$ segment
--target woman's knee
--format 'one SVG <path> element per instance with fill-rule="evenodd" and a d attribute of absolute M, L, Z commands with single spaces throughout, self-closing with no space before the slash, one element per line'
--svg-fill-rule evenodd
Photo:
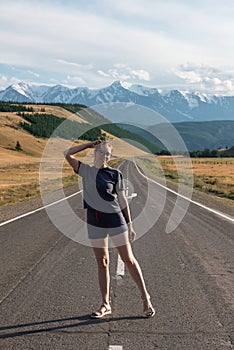
<path fill-rule="evenodd" d="M 96 260 L 97 260 L 98 268 L 104 269 L 108 268 L 109 264 L 109 257 L 105 256 L 100 256 L 102 257 L 97 257 Z"/>
<path fill-rule="evenodd" d="M 125 265 L 130 266 L 136 265 L 135 264 L 136 261 L 133 255 L 129 256 L 129 255 L 125 256 L 121 256 L 121 258 Z"/>
<path fill-rule="evenodd" d="M 136 264 L 136 260 L 133 253 L 130 245 L 128 244 L 129 245 L 122 246 L 117 248 L 120 256 L 124 264 L 131 266 Z"/>

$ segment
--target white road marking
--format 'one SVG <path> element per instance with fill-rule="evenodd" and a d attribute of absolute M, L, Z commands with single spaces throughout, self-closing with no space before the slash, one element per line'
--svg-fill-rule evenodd
<path fill-rule="evenodd" d="M 196 205 L 221 217 L 226 219 L 231 222 L 234 223 L 234 217 L 227 215 L 216 210 L 210 208 L 204 205 L 178 193 L 176 191 L 172 190 L 165 186 L 150 178 L 149 178 L 142 173 L 137 165 L 133 159 L 133 161 L 139 173 L 148 180 L 154 183 L 172 193 Z"/>
<path fill-rule="evenodd" d="M 125 274 L 125 265 L 121 258 L 119 254 L 118 255 L 117 262 L 116 277 L 123 277 Z M 137 193 L 133 192 L 130 196 L 129 193 L 129 188 L 128 171 L 128 166 L 130 165 L 127 165 L 126 186 L 125 194 L 127 199 L 131 199 L 137 197 Z"/>
<path fill-rule="evenodd" d="M 110 345 L 108 349 L 111 350 L 121 350 L 124 348 L 122 346 L 116 345 Z"/>
<path fill-rule="evenodd" d="M 59 203 L 72 197 L 82 192 L 84 190 L 81 190 L 69 196 L 56 201 L 47 205 L 34 210 L 23 214 L 19 216 L 15 217 L 4 222 L 0 223 L 0 227 L 8 224 L 12 222 L 22 218 L 28 216 L 37 212 L 45 209 L 49 207 Z"/>
<path fill-rule="evenodd" d="M 119 253 L 118 255 L 117 264 L 116 276 L 120 276 L 120 277 L 124 276 L 125 272 L 125 267 L 124 263 L 120 257 Z"/>
<path fill-rule="evenodd" d="M 133 192 L 130 196 L 126 196 L 127 199 L 129 199 L 137 197 L 137 193 Z"/>

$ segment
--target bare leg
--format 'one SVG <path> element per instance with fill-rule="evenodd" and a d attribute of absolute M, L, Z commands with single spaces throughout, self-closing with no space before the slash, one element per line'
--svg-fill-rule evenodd
<path fill-rule="evenodd" d="M 124 234 L 126 238 L 126 243 L 123 245 L 118 245 L 119 239 L 119 237 L 112 237 L 112 239 L 114 243 L 115 244 L 120 256 L 128 270 L 132 278 L 138 287 L 141 293 L 141 295 L 144 305 L 144 310 L 150 309 L 151 308 L 152 310 L 152 305 L 150 301 L 150 297 L 147 291 L 142 272 L 140 267 L 138 263 L 133 254 L 132 250 L 131 245 L 128 241 L 127 236 L 128 238 L 128 233 L 124 233 Z M 123 243 L 123 239 L 122 237 L 122 241 Z"/>
<path fill-rule="evenodd" d="M 99 285 L 102 297 L 103 303 L 105 306 L 109 307 L 109 288 L 110 283 L 109 264 L 109 259 L 108 242 L 108 238 L 104 238 L 106 239 L 94 240 L 93 243 L 91 239 L 91 242 L 96 259 L 98 267 L 98 275 Z M 101 242 L 96 242 L 99 241 Z"/>
<path fill-rule="evenodd" d="M 148 296 L 148 292 L 147 292 L 144 280 L 141 269 L 138 263 L 133 254 L 132 249 L 130 243 L 128 243 L 125 245 L 116 247 L 118 251 L 120 256 L 129 272 L 132 278 L 137 285 L 140 290 L 142 297 L 145 298 Z"/>

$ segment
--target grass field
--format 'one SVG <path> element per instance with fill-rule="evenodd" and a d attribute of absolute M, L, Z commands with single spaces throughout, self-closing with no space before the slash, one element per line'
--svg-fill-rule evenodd
<path fill-rule="evenodd" d="M 212 193 L 221 197 L 225 197 L 234 200 L 234 158 L 191 158 L 192 162 L 192 171 L 194 179 L 194 188 L 198 189 L 204 192 Z M 158 157 L 166 178 L 170 179 L 177 182 L 178 178 L 178 175 L 176 170 L 176 166 L 172 158 L 173 157 Z M 180 163 L 180 160 L 181 159 L 177 158 L 177 163 Z M 181 162 L 183 162 L 182 158 Z"/>
<path fill-rule="evenodd" d="M 28 199 L 40 196 L 39 171 L 41 158 L 30 158 L 23 155 L 20 158 L 20 152 L 15 152 L 15 158 L 12 156 L 10 160 L 6 156 L 4 162 L 1 161 L 0 172 L 0 192 L 1 206 L 7 205 Z M 234 158 L 228 158 L 219 159 L 209 158 L 200 159 L 196 158 L 192 160 L 192 170 L 194 181 L 194 188 L 209 193 L 234 200 Z M 172 157 L 157 157 L 157 161 L 161 164 L 160 174 L 164 176 L 167 181 L 171 181 L 177 184 L 178 178 L 178 174 L 174 163 Z M 65 162 L 62 171 L 62 183 L 64 187 L 77 183 L 77 177 L 73 173 L 72 169 Z M 57 189 L 58 174 L 54 173 L 54 179 L 51 171 L 50 174 L 50 183 L 49 190 Z M 113 158 L 111 166 L 115 166 L 123 159 L 127 157 L 122 153 L 120 157 Z M 87 154 L 87 152 L 83 152 L 79 155 L 91 164 L 93 157 Z M 156 174 L 154 168 L 149 165 L 152 175 Z M 177 166 L 180 161 L 177 158 Z"/>

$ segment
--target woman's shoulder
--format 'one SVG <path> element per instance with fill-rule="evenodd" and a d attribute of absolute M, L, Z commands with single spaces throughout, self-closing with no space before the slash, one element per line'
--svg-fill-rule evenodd
<path fill-rule="evenodd" d="M 87 173 L 88 170 L 89 172 L 92 167 L 86 163 L 82 162 L 83 161 L 78 160 L 78 165 L 77 169 L 78 170 L 74 169 L 75 173 L 76 173 L 82 176 L 86 173 Z"/>

